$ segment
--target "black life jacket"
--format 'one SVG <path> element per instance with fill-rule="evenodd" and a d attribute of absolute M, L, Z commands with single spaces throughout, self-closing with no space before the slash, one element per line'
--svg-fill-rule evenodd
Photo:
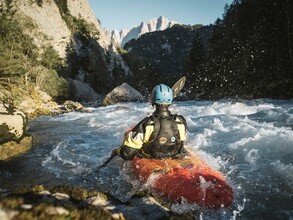
<path fill-rule="evenodd" d="M 183 146 L 183 141 L 180 140 L 180 135 L 177 124 L 176 119 L 177 115 L 170 115 L 158 117 L 152 116 L 148 117 L 154 122 L 154 130 L 151 135 L 149 141 L 143 145 L 141 150 L 145 157 L 155 158 L 172 157 L 179 155 L 181 153 Z"/>

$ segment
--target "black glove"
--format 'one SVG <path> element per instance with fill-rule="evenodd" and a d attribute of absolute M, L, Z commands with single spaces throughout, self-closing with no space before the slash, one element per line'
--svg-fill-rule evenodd
<path fill-rule="evenodd" d="M 112 150 L 111 156 L 117 156 L 118 154 L 118 149 L 113 149 L 115 150 Z"/>

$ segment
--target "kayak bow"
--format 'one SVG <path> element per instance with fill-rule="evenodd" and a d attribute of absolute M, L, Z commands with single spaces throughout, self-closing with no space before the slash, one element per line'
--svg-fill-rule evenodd
<path fill-rule="evenodd" d="M 135 158 L 132 162 L 135 175 L 144 183 L 148 183 L 150 187 L 151 192 L 158 196 L 168 200 L 172 203 L 180 203 L 184 202 L 198 205 L 204 207 L 217 209 L 223 207 L 227 207 L 233 202 L 233 190 L 228 184 L 223 174 L 207 165 L 206 163 L 196 156 L 191 156 L 180 159 L 155 159 Z"/>

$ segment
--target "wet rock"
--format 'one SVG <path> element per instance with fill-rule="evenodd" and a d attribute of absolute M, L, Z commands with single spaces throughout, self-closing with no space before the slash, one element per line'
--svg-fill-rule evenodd
<path fill-rule="evenodd" d="M 38 193 L 38 194 L 46 196 L 51 195 L 51 194 L 48 190 L 44 190 Z"/>
<path fill-rule="evenodd" d="M 88 195 L 101 197 L 105 194 L 95 191 L 91 191 L 83 190 L 83 196 L 78 196 L 79 198 L 86 196 L 84 199 L 76 200 L 77 193 L 82 191 L 82 187 L 62 186 L 57 186 L 52 190 L 48 191 L 41 185 L 38 185 L 29 187 L 22 186 L 10 194 L 0 196 L 0 220 L 21 219 L 36 219 L 40 220 L 55 219 L 117 219 L 125 219 L 121 213 L 112 213 L 99 206 L 90 205 L 86 202 L 86 198 L 91 198 L 87 196 Z M 62 189 L 70 192 L 67 194 L 59 192 L 53 192 L 58 189 Z M 71 197 L 72 193 L 75 197 Z M 26 203 L 30 200 L 30 204 Z M 29 205 L 33 203 L 33 206 Z"/>
<path fill-rule="evenodd" d="M 117 103 L 118 102 L 130 102 L 143 101 L 144 99 L 144 98 L 141 93 L 126 83 L 123 83 L 123 84 L 117 87 L 107 94 L 103 101 L 102 105 L 105 106 Z"/>
<path fill-rule="evenodd" d="M 61 186 L 56 186 L 50 191 L 53 193 L 61 193 L 69 195 L 69 197 L 74 199 L 77 200 L 84 200 L 93 196 L 97 196 L 101 198 L 102 199 L 107 201 L 107 196 L 104 194 L 99 192 L 93 191 L 89 191 L 81 187 L 76 187 L 68 185 L 59 185 Z"/>
<path fill-rule="evenodd" d="M 64 105 L 65 110 L 69 112 L 72 111 L 83 111 L 84 107 L 78 102 L 73 102 L 75 101 L 66 100 L 68 101 L 65 101 L 63 105 Z"/>
<path fill-rule="evenodd" d="M 99 196 L 95 196 L 91 197 L 86 200 L 88 204 L 96 206 L 106 206 L 107 204 L 107 199 L 105 197 Z"/>
<path fill-rule="evenodd" d="M 116 206 L 113 212 L 118 213 L 123 213 L 123 214 L 125 218 L 130 220 L 143 219 L 149 220 L 160 219 L 166 219 L 170 217 L 170 213 L 168 209 L 160 205 L 153 197 L 147 196 L 148 197 L 135 198 L 130 200 L 130 205 L 127 206 L 123 205 Z"/>
<path fill-rule="evenodd" d="M 33 208 L 33 205 L 29 204 L 22 204 L 21 207 L 22 209 L 29 210 Z"/>
<path fill-rule="evenodd" d="M 53 194 L 53 195 L 56 199 L 61 200 L 66 200 L 70 198 L 69 195 L 68 195 L 64 193 L 57 193 L 59 192 Z"/>
<path fill-rule="evenodd" d="M 69 215 L 70 212 L 66 209 L 62 207 L 47 207 L 46 209 L 46 213 L 49 215 Z"/>

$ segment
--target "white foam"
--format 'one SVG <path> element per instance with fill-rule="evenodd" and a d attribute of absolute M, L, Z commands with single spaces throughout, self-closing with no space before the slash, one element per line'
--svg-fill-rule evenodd
<path fill-rule="evenodd" d="M 245 160 L 251 164 L 255 165 L 257 160 L 260 158 L 259 151 L 260 150 L 255 149 L 251 149 L 253 150 L 250 150 L 247 154 L 245 158 Z"/>
<path fill-rule="evenodd" d="M 200 116 L 215 115 L 247 115 L 254 114 L 260 111 L 261 110 L 266 110 L 274 108 L 275 107 L 271 104 L 248 105 L 246 103 L 240 102 L 214 102 L 209 105 L 201 106 L 192 109 L 194 111 Z M 190 109 L 191 108 L 189 108 L 184 107 L 189 111 Z"/>
<path fill-rule="evenodd" d="M 179 204 L 172 204 L 170 210 L 175 213 L 180 214 L 187 213 L 191 211 L 199 210 L 201 208 L 195 204 L 191 204 L 186 202 L 184 202 L 184 198 L 182 198 L 182 200 L 183 202 Z"/>
<path fill-rule="evenodd" d="M 224 163 L 226 162 L 222 161 L 221 157 L 215 157 L 212 155 L 202 150 L 199 150 L 198 147 L 188 146 L 187 148 L 193 152 L 196 156 L 202 159 L 210 166 L 215 169 L 218 170 L 220 169 Z"/>
<path fill-rule="evenodd" d="M 237 141 L 229 145 L 229 147 L 233 149 L 237 149 L 239 147 L 246 146 L 252 142 L 257 142 L 267 138 L 271 138 L 270 139 L 274 137 L 277 138 L 282 138 L 289 139 L 293 140 L 293 131 L 289 130 L 287 129 L 289 128 L 281 127 L 275 127 L 273 124 L 269 123 L 261 123 L 263 124 L 259 124 L 260 128 L 256 128 L 255 127 L 254 132 L 251 136 L 247 137 L 244 137 Z"/>
<path fill-rule="evenodd" d="M 208 146 L 210 144 L 209 140 L 213 135 L 217 133 L 218 132 L 210 129 L 204 129 L 204 132 L 200 134 L 197 134 L 194 139 L 193 142 L 194 144 L 195 142 L 197 146 L 202 147 Z"/>
<path fill-rule="evenodd" d="M 75 112 L 68 112 L 70 113 L 66 113 L 58 116 L 52 117 L 51 116 L 49 120 L 52 121 L 75 121 L 79 119 L 84 117 L 84 114 L 83 113 Z"/>
<path fill-rule="evenodd" d="M 146 183 L 145 182 L 144 187 L 148 189 L 151 188 L 152 188 L 152 187 L 155 183 L 162 175 L 161 173 L 154 173 L 156 174 L 151 174 L 148 179 Z"/>
<path fill-rule="evenodd" d="M 224 127 L 224 123 L 219 119 L 218 118 L 214 118 L 212 125 L 212 127 L 216 130 L 218 130 L 224 132 L 228 132 L 229 130 L 229 129 Z"/>
<path fill-rule="evenodd" d="M 237 207 L 237 209 L 235 210 L 233 210 L 233 215 L 231 219 L 236 220 L 238 215 L 239 217 L 241 213 L 244 209 L 245 207 L 245 205 L 247 201 L 246 199 L 243 199 L 243 203 L 242 204 L 238 204 Z"/>
<path fill-rule="evenodd" d="M 293 164 L 290 164 L 286 165 L 282 163 L 278 160 L 279 161 L 273 162 L 271 164 L 275 172 L 279 173 L 286 181 L 286 182 L 293 191 Z"/>

